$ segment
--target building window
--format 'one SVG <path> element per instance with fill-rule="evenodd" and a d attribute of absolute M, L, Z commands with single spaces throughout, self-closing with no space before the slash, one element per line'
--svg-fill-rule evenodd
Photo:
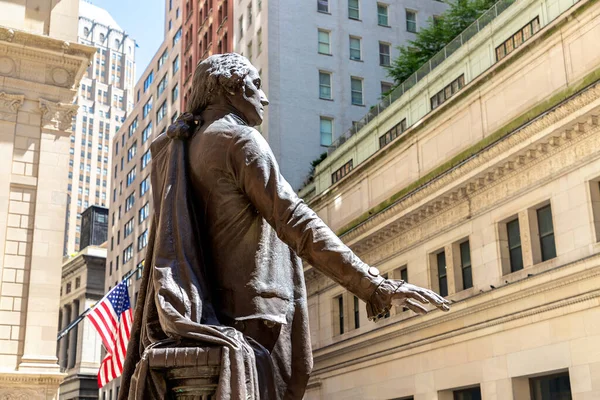
<path fill-rule="evenodd" d="M 523 264 L 522 249 L 520 231 L 519 219 L 517 218 L 513 220 L 506 223 L 507 236 L 510 268 L 510 272 L 515 272 L 524 268 Z"/>
<path fill-rule="evenodd" d="M 333 119 L 325 117 L 320 117 L 320 145 L 325 147 L 331 146 L 333 139 Z"/>
<path fill-rule="evenodd" d="M 133 249 L 132 245 L 129 245 L 123 252 L 123 264 L 127 263 L 128 261 L 132 259 L 133 255 Z"/>
<path fill-rule="evenodd" d="M 125 211 L 127 212 L 131 209 L 132 209 L 135 203 L 135 192 L 132 192 L 126 199 L 126 204 Z"/>
<path fill-rule="evenodd" d="M 531 400 L 563 400 L 572 399 L 572 395 L 570 385 L 570 380 L 568 372 L 557 374 L 533 378 L 530 378 Z"/>
<path fill-rule="evenodd" d="M 351 80 L 351 100 L 353 105 L 364 105 L 363 94 L 363 80 L 359 78 L 352 77 Z"/>
<path fill-rule="evenodd" d="M 181 38 L 182 34 L 182 28 L 180 27 L 173 38 L 173 47 L 175 47 L 175 46 Z"/>
<path fill-rule="evenodd" d="M 406 10 L 406 30 L 409 32 L 416 33 L 417 31 L 417 15 L 416 11 Z"/>
<path fill-rule="evenodd" d="M 145 119 L 149 114 L 152 109 L 152 105 L 153 101 L 152 97 L 150 97 L 143 107 L 143 118 Z"/>
<path fill-rule="evenodd" d="M 69 294 L 71 291 L 71 284 L 70 282 L 66 284 L 66 294 Z"/>
<path fill-rule="evenodd" d="M 456 400 L 482 400 L 480 387 L 473 387 L 475 388 L 470 388 L 466 389 L 458 390 L 453 391 L 453 399 Z"/>
<path fill-rule="evenodd" d="M 437 268 L 438 282 L 439 294 L 443 297 L 448 296 L 447 273 L 445 251 L 440 251 L 442 252 L 437 253 L 435 257 L 436 257 L 436 264 Z"/>
<path fill-rule="evenodd" d="M 382 26 L 389 27 L 388 7 L 389 6 L 384 4 L 378 3 L 377 6 L 378 21 L 378 25 Z"/>
<path fill-rule="evenodd" d="M 406 118 L 404 118 L 401 122 L 388 131 L 383 135 L 379 137 L 379 142 L 380 148 L 384 147 L 398 137 L 405 131 L 407 127 Z"/>
<path fill-rule="evenodd" d="M 148 231 L 147 229 L 138 237 L 137 250 L 140 251 L 147 246 L 148 242 Z"/>
<path fill-rule="evenodd" d="M 318 12 L 329 13 L 329 0 L 317 0 L 317 8 Z"/>
<path fill-rule="evenodd" d="M 150 149 L 143 154 L 142 159 L 141 169 L 143 170 L 150 162 L 151 160 L 151 153 Z"/>
<path fill-rule="evenodd" d="M 354 322 L 354 329 L 358 329 L 360 326 L 359 307 L 359 301 L 358 297 L 354 296 L 353 297 L 353 302 L 354 310 L 353 308 Z"/>
<path fill-rule="evenodd" d="M 161 96 L 162 92 L 163 93 L 167 86 L 167 74 L 165 74 L 165 75 L 161 80 L 158 85 L 157 90 L 157 97 Z"/>
<path fill-rule="evenodd" d="M 158 61 L 157 69 L 160 70 L 160 69 L 166 62 L 168 58 L 168 49 L 165 49 Z"/>
<path fill-rule="evenodd" d="M 137 142 L 136 140 L 128 150 L 127 159 L 128 162 L 130 162 L 136 154 L 137 152 Z"/>
<path fill-rule="evenodd" d="M 247 56 L 248 60 L 251 60 L 253 56 L 252 52 L 253 48 L 252 45 L 252 41 L 250 41 L 247 46 Z"/>
<path fill-rule="evenodd" d="M 519 47 L 526 41 L 539 31 L 540 27 L 539 21 L 539 17 L 537 17 L 530 22 L 509 38 L 506 41 L 496 48 L 496 57 L 497 61 L 501 60 L 509 54 Z"/>
<path fill-rule="evenodd" d="M 136 280 L 140 280 L 142 278 L 143 274 L 144 259 L 136 265 Z"/>
<path fill-rule="evenodd" d="M 262 28 L 258 30 L 257 35 L 257 55 L 260 55 L 262 51 Z"/>
<path fill-rule="evenodd" d="M 341 295 L 336 298 L 337 305 L 338 325 L 338 331 L 340 335 L 344 333 L 344 304 L 343 295 Z"/>
<path fill-rule="evenodd" d="M 143 130 L 142 135 L 142 143 L 145 143 L 152 135 L 152 121 L 150 121 L 146 128 Z"/>
<path fill-rule="evenodd" d="M 148 202 L 139 210 L 138 215 L 139 219 L 138 223 L 142 223 L 149 215 L 149 204 Z"/>
<path fill-rule="evenodd" d="M 146 92 L 150 87 L 153 81 L 153 71 L 150 71 L 149 75 L 148 75 L 144 81 L 144 92 Z"/>
<path fill-rule="evenodd" d="M 387 95 L 392 90 L 393 86 L 393 84 L 386 82 L 381 82 L 381 94 L 383 95 Z"/>
<path fill-rule="evenodd" d="M 134 218 L 132 218 L 125 224 L 124 231 L 124 238 L 128 237 L 133 231 L 134 229 Z"/>
<path fill-rule="evenodd" d="M 353 60 L 357 60 L 357 61 L 361 60 L 361 39 L 359 38 L 350 36 L 349 41 L 350 55 L 350 59 Z"/>
<path fill-rule="evenodd" d="M 176 74 L 180 67 L 180 64 L 179 55 L 177 55 L 173 62 L 173 77 Z"/>
<path fill-rule="evenodd" d="M 126 186 L 128 187 L 132 184 L 136 177 L 136 166 L 135 166 L 128 172 L 127 177 L 127 181 Z"/>
<path fill-rule="evenodd" d="M 150 186 L 150 176 L 147 176 L 140 184 L 140 196 L 142 196 L 149 190 Z"/>
<path fill-rule="evenodd" d="M 239 17 L 239 39 L 240 41 L 243 36 L 244 31 L 243 24 L 243 19 L 244 19 L 243 15 Z"/>
<path fill-rule="evenodd" d="M 459 245 L 460 253 L 460 257 L 462 277 L 463 290 L 473 287 L 472 276 L 472 271 L 470 250 L 470 246 L 469 241 L 465 241 Z"/>
<path fill-rule="evenodd" d="M 390 66 L 391 64 L 390 45 L 389 43 L 379 42 L 379 62 L 381 66 Z"/>
<path fill-rule="evenodd" d="M 352 171 L 353 167 L 353 161 L 352 159 L 349 161 L 337 170 L 331 175 L 332 180 L 332 184 L 334 184 L 338 181 L 340 180 Z"/>
<path fill-rule="evenodd" d="M 433 110 L 438 107 L 446 101 L 464 87 L 465 83 L 464 78 L 464 73 L 456 79 L 435 95 L 430 99 L 431 105 L 431 109 Z"/>
<path fill-rule="evenodd" d="M 166 99 L 159 108 L 157 112 L 157 123 L 160 123 L 162 120 L 166 115 L 167 112 L 167 108 Z"/>
<path fill-rule="evenodd" d="M 359 0 L 348 0 L 348 18 L 357 20 L 360 18 L 359 7 Z"/>
<path fill-rule="evenodd" d="M 172 104 L 176 102 L 178 100 L 179 88 L 177 83 L 173 88 L 172 91 L 172 97 L 171 95 L 172 100 Z"/>
<path fill-rule="evenodd" d="M 541 254 L 541 260 L 542 262 L 556 257 L 556 251 L 554 234 L 552 217 L 551 206 L 547 205 L 537 210 L 537 216 L 539 233 Z"/>
<path fill-rule="evenodd" d="M 332 100 L 331 79 L 331 73 L 319 71 L 319 98 L 321 99 Z"/>
<path fill-rule="evenodd" d="M 318 32 L 318 52 L 321 54 L 330 55 L 331 53 L 330 42 L 330 32 L 325 30 L 319 29 Z"/>

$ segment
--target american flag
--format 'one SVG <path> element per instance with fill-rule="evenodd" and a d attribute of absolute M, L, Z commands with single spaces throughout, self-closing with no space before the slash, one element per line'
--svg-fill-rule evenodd
<path fill-rule="evenodd" d="M 120 376 L 122 372 L 133 318 L 127 287 L 127 280 L 124 280 L 112 289 L 108 293 L 90 312 L 87 316 L 99 334 L 101 338 L 107 353 L 101 364 L 98 374 L 98 384 L 100 388 L 112 380 Z"/>

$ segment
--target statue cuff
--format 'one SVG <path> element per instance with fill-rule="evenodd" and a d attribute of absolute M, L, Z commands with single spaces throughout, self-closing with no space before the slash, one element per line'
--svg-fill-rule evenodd
<path fill-rule="evenodd" d="M 401 280 L 394 280 L 384 279 L 378 286 L 374 293 L 371 296 L 367 304 L 367 315 L 369 320 L 376 321 L 384 317 L 389 311 L 391 307 L 392 296 L 405 282 Z"/>

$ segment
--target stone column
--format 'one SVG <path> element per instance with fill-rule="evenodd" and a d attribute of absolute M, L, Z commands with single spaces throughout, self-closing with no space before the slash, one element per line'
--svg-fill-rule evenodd
<path fill-rule="evenodd" d="M 74 368 L 77 364 L 78 353 L 79 347 L 79 330 L 80 326 L 78 325 L 72 329 L 69 333 L 69 343 L 68 362 L 67 369 Z M 72 302 L 72 308 L 71 323 L 75 321 L 78 317 L 81 311 L 80 308 L 80 301 L 77 299 Z"/>
<path fill-rule="evenodd" d="M 69 154 L 69 131 L 78 106 L 68 104 L 56 103 L 41 99 L 37 106 L 42 115 L 41 122 L 41 135 L 39 147 L 39 160 L 37 172 L 37 186 L 32 243 L 32 250 L 25 326 L 24 351 L 18 370 L 31 369 L 48 372 L 58 372 L 57 360 L 53 350 L 56 342 L 58 302 L 61 282 L 62 255 L 64 235 L 64 224 L 66 208 L 66 188 L 68 181 L 67 175 Z"/>
<path fill-rule="evenodd" d="M 69 335 L 67 335 L 61 339 L 59 343 L 59 355 L 58 353 L 59 360 L 59 364 L 62 371 L 66 370 L 67 366 L 68 357 Z M 62 309 L 62 326 L 59 326 L 61 330 L 65 329 L 70 323 L 71 319 L 71 308 L 69 305 L 65 305 Z"/>

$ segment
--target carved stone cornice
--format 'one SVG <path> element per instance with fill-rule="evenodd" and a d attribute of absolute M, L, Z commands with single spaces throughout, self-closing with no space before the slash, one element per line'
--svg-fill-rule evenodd
<path fill-rule="evenodd" d="M 585 120 L 566 122 L 565 128 L 538 141 L 515 153 L 515 149 L 549 127 L 567 119 L 574 113 L 600 99 L 600 84 L 596 84 L 520 129 L 471 157 L 460 165 L 435 178 L 424 185 L 407 194 L 391 206 L 377 214 L 343 235 L 344 242 L 351 243 L 351 247 L 358 253 L 368 252 L 390 239 L 420 227 L 426 222 L 432 222 L 437 217 L 471 201 L 474 197 L 528 169 L 551 156 L 580 141 L 597 131 L 600 111 L 596 110 L 588 115 Z M 465 180 L 466 176 L 495 160 L 503 161 Z M 495 198 L 486 195 L 489 204 L 494 204 L 508 197 L 506 192 Z M 438 231 L 444 227 L 436 225 Z M 512 151 L 513 155 L 506 157 Z M 437 197 L 427 200 L 437 194 Z M 472 209 L 472 203 L 467 206 Z M 461 180 L 465 181 L 457 186 Z"/>
<path fill-rule="evenodd" d="M 42 128 L 59 131 L 67 132 L 71 132 L 73 118 L 76 114 L 78 109 L 77 105 L 52 102 L 44 99 L 39 99 L 39 105 L 42 115 Z"/>
<path fill-rule="evenodd" d="M 13 29 L 6 27 L 0 26 L 0 42 L 4 42 L 16 45 L 21 45 L 27 47 L 37 48 L 46 52 L 57 52 L 67 56 L 80 57 L 90 60 L 97 50 L 93 47 L 61 40 L 50 37 Z"/>
<path fill-rule="evenodd" d="M 19 95 L 9 94 L 4 92 L 0 92 L 0 112 L 17 113 L 20 106 L 22 106 L 25 97 L 23 95 Z"/>

